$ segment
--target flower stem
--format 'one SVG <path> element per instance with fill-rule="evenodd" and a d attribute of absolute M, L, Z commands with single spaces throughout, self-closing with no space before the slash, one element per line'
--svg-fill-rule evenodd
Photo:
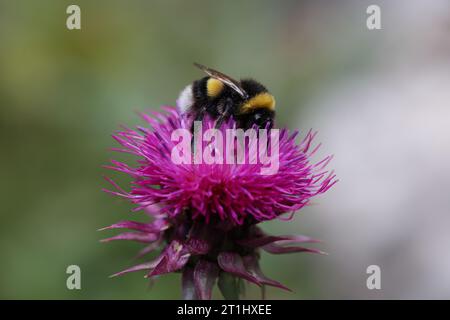
<path fill-rule="evenodd" d="M 240 290 L 239 280 L 237 278 L 230 274 L 225 272 L 221 272 L 218 282 L 218 286 L 225 300 L 239 300 Z"/>

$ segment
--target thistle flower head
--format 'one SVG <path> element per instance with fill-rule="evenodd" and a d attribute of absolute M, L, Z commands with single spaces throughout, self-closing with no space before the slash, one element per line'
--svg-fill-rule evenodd
<path fill-rule="evenodd" d="M 128 199 L 137 206 L 134 210 L 142 210 L 152 218 L 149 224 L 123 220 L 104 229 L 123 228 L 133 230 L 105 240 L 132 240 L 148 244 L 140 254 L 144 255 L 162 246 L 161 254 L 155 259 L 120 272 L 116 276 L 133 271 L 146 270 L 148 277 L 178 271 L 182 272 L 183 297 L 195 299 L 209 299 L 214 282 L 219 278 L 219 287 L 226 297 L 229 287 L 238 286 L 236 279 L 244 279 L 260 286 L 269 285 L 287 289 L 281 284 L 264 276 L 258 265 L 260 249 L 276 254 L 295 252 L 321 252 L 296 244 L 318 241 L 304 236 L 269 236 L 258 227 L 259 222 L 275 219 L 286 213 L 292 213 L 304 207 L 313 197 L 326 191 L 336 182 L 334 174 L 324 169 L 332 157 L 327 157 L 317 163 L 312 163 L 310 159 L 317 149 L 311 146 L 315 133 L 308 132 L 300 143 L 296 143 L 297 131 L 291 133 L 286 129 L 276 130 L 277 134 L 263 137 L 264 132 L 253 129 L 240 146 L 229 132 L 235 132 L 236 124 L 232 118 L 224 122 L 218 131 L 213 131 L 216 122 L 209 118 L 203 119 L 200 129 L 193 134 L 201 140 L 183 144 L 181 132 L 190 132 L 192 122 L 173 108 L 165 108 L 165 113 L 141 114 L 148 125 L 134 130 L 126 128 L 112 136 L 122 146 L 115 151 L 130 153 L 138 156 L 138 164 L 133 166 L 114 160 L 109 168 L 130 175 L 133 180 L 130 191 L 125 191 L 108 178 L 116 189 L 108 192 Z M 272 165 L 273 170 L 268 173 L 267 168 Z M 268 160 L 276 161 L 275 165 Z"/>

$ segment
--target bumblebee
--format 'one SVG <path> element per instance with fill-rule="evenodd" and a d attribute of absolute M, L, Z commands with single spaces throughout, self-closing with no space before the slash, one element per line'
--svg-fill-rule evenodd
<path fill-rule="evenodd" d="M 193 64 L 206 73 L 206 76 L 185 87 L 180 94 L 177 103 L 181 112 L 186 114 L 195 121 L 201 121 L 204 116 L 208 115 L 217 121 L 215 127 L 219 128 L 224 121 L 231 117 L 237 122 L 237 127 L 245 129 L 251 128 L 255 126 L 259 128 L 272 128 L 275 115 L 275 99 L 262 84 L 252 79 L 243 79 L 238 81 L 218 71 L 196 63 Z"/>

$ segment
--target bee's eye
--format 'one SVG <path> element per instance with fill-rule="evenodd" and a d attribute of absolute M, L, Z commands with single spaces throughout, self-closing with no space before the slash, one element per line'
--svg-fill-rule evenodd
<path fill-rule="evenodd" d="M 263 114 L 257 112 L 253 114 L 253 123 L 257 125 L 258 126 L 263 126 L 268 120 L 268 118 L 263 116 Z"/>
<path fill-rule="evenodd" d="M 206 85 L 207 93 L 208 97 L 213 98 L 214 98 L 220 95 L 224 88 L 224 83 L 221 81 L 214 78 L 209 78 Z"/>
<path fill-rule="evenodd" d="M 256 125 L 261 128 L 271 128 L 272 126 L 272 118 L 264 113 L 256 112 L 255 114 L 254 112 L 252 119 L 253 117 L 252 123 Z"/>

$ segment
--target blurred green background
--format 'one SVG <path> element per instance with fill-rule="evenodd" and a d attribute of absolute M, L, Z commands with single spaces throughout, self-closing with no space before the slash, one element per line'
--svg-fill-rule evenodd
<path fill-rule="evenodd" d="M 380 36 L 365 32 L 365 1 L 344 1 L 339 4 L 325 1 L 105 1 L 12 1 L 0 0 L 0 192 L 1 196 L 0 249 L 0 298 L 39 299 L 55 298 L 62 299 L 159 299 L 180 297 L 179 275 L 162 276 L 149 288 L 141 272 L 109 280 L 109 275 L 130 265 L 141 244 L 115 242 L 102 245 L 98 240 L 113 234 L 96 230 L 119 220 L 133 218 L 130 204 L 100 191 L 108 185 L 101 176 L 110 174 L 124 187 L 128 181 L 126 177 L 110 173 L 101 166 L 117 156 L 107 149 L 115 145 L 110 135 L 121 124 L 132 126 L 143 123 L 135 112 L 174 104 L 180 89 L 203 74 L 191 65 L 194 61 L 216 68 L 237 78 L 250 76 L 264 83 L 277 98 L 279 124 L 296 127 L 295 119 L 301 118 L 304 104 L 318 94 L 323 84 L 337 82 L 341 77 L 369 68 L 374 53 L 378 50 L 372 43 Z M 297 254 L 282 257 L 263 255 L 262 266 L 267 275 L 288 285 L 295 293 L 268 288 L 268 298 L 322 298 L 323 291 L 308 276 L 314 272 L 311 262 L 325 257 Z M 314 216 L 308 215 L 308 208 L 294 220 L 300 223 L 268 222 L 264 228 L 277 233 L 306 233 L 314 237 Z M 82 291 L 66 289 L 66 267 L 72 264 L 79 265 L 82 271 Z M 67 30 L 66 25 L 66 8 L 70 3 L 81 6 L 81 30 Z M 259 290 L 249 285 L 246 298 L 259 298 Z"/>

